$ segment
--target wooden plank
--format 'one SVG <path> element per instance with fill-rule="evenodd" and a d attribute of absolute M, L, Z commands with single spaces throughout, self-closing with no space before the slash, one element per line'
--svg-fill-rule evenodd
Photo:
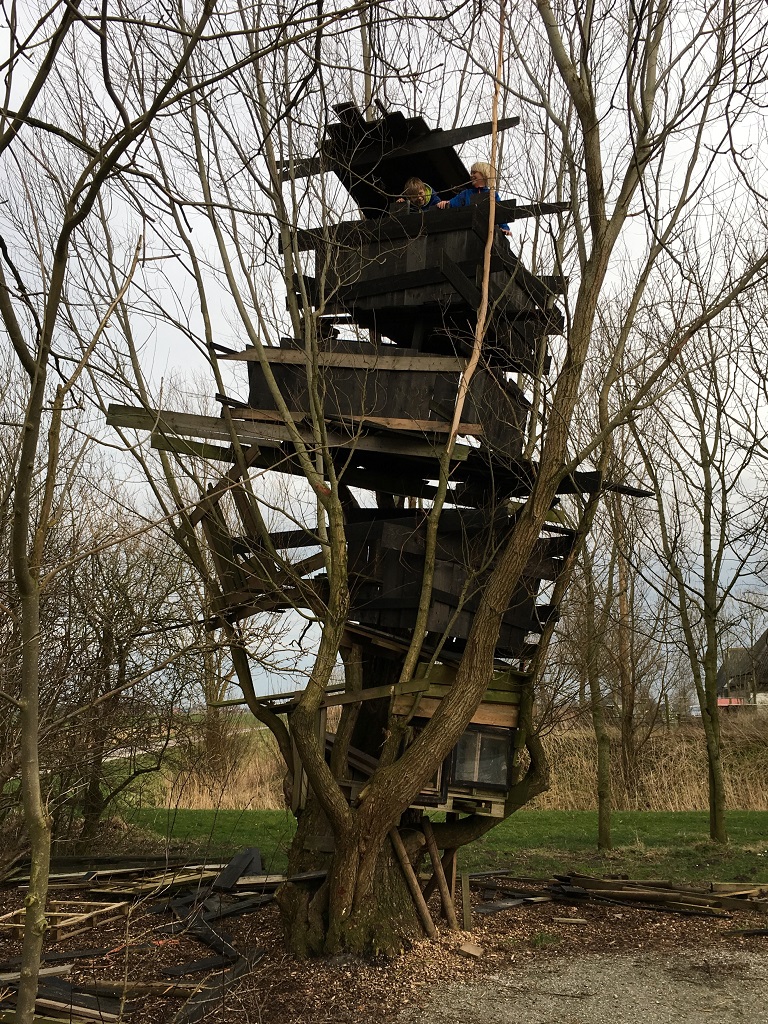
<path fill-rule="evenodd" d="M 486 690 L 483 696 L 483 703 L 490 703 L 519 705 L 521 701 L 521 692 L 494 690 Z M 441 699 L 448 695 L 452 689 L 451 685 L 431 684 L 425 691 L 425 696 L 430 697 L 436 697 Z"/>
<path fill-rule="evenodd" d="M 77 986 L 80 991 L 102 993 L 120 997 L 125 996 L 154 996 L 158 998 L 189 998 L 199 988 L 199 984 L 194 983 L 133 981 L 125 979 L 115 981 L 99 979 L 94 979 Z"/>
<path fill-rule="evenodd" d="M 475 284 L 463 271 L 445 252 L 441 251 L 439 258 L 439 268 L 441 273 L 450 284 L 473 310 L 479 308 L 482 294 Z"/>
<path fill-rule="evenodd" d="M 471 894 L 469 880 L 469 873 L 465 871 L 461 871 L 461 878 L 462 907 L 463 927 L 464 931 L 471 931 L 472 927 L 472 919 Z"/>
<path fill-rule="evenodd" d="M 409 694 L 419 692 L 425 689 L 423 681 L 413 680 L 408 682 L 371 687 L 362 690 L 346 693 L 335 694 L 325 698 L 322 702 L 321 707 L 337 706 L 362 701 L 397 696 L 403 694 Z"/>
<path fill-rule="evenodd" d="M 416 907 L 425 932 L 429 938 L 435 938 L 436 930 L 420 888 L 419 883 L 409 859 L 397 827 L 393 827 L 389 832 L 390 840 L 394 849 L 413 900 Z"/>
<path fill-rule="evenodd" d="M 193 994 L 172 1019 L 172 1024 L 193 1024 L 201 1019 L 215 1007 L 223 1005 L 225 997 L 226 989 L 242 976 L 250 969 L 256 961 L 242 956 L 232 967 L 213 978 Z"/>
<path fill-rule="evenodd" d="M 33 1019 L 35 1024 L 62 1024 L 63 1018 L 60 1016 L 52 1017 L 40 1014 L 36 1012 Z M 15 1009 L 7 1009 L 5 1010 L 0 1010 L 0 1024 L 16 1024 L 17 1020 L 17 1014 Z M 65 1018 L 66 1024 L 79 1024 L 85 1019 L 69 1009 L 67 1006 L 67 1013 Z"/>
<path fill-rule="evenodd" d="M 355 151 L 349 162 L 349 167 L 358 172 L 369 166 L 377 166 L 384 161 L 392 159 L 404 159 L 416 154 L 451 148 L 471 140 L 493 134 L 493 122 L 485 122 L 480 124 L 444 130 L 436 129 L 382 152 L 382 143 L 374 143 L 359 151 Z M 519 122 L 519 117 L 500 118 L 495 129 L 501 131 L 517 126 Z M 302 161 L 301 166 L 306 173 L 315 174 L 330 167 L 321 163 L 316 164 Z M 282 172 L 289 175 L 282 180 L 291 180 L 298 176 L 293 166 L 288 165 L 288 169 Z M 325 156 L 326 160 L 333 162 L 332 158 Z"/>
<path fill-rule="evenodd" d="M 212 890 L 217 891 L 229 891 L 246 872 L 253 874 L 261 873 L 262 867 L 261 853 L 258 847 L 250 847 L 241 851 L 233 857 L 212 883 Z"/>
<path fill-rule="evenodd" d="M 440 420 L 369 416 L 365 415 L 358 417 L 326 417 L 329 421 L 340 422 L 347 422 L 352 425 L 399 431 L 409 431 L 421 433 L 449 433 L 451 428 L 450 423 Z M 461 422 L 456 430 L 459 435 L 478 436 L 483 435 L 484 429 L 482 423 L 468 422 Z"/>
<path fill-rule="evenodd" d="M 38 973 L 39 978 L 60 976 L 58 977 L 66 977 L 71 973 L 74 968 L 74 963 L 70 962 L 48 967 L 41 967 Z M 4 972 L 0 973 L 0 984 L 14 984 L 20 981 L 21 977 L 21 970 L 13 972 Z M 73 959 L 70 954 L 69 959 Z"/>
<path fill-rule="evenodd" d="M 442 907 L 451 930 L 459 930 L 459 927 L 452 896 L 448 884 L 440 857 L 430 819 L 425 816 L 422 820 L 422 826 L 439 891 L 441 896 Z"/>
<path fill-rule="evenodd" d="M 78 901 L 49 901 L 46 911 L 48 926 L 47 934 L 51 941 L 58 942 L 63 938 L 76 935 L 91 929 L 97 924 L 109 923 L 127 916 L 131 907 L 127 901 L 118 903 L 110 902 Z M 26 908 L 21 908 L 0 917 L 0 929 L 12 930 L 19 939 L 23 936 Z"/>
<path fill-rule="evenodd" d="M 493 914 L 522 905 L 526 902 L 523 898 L 511 898 L 509 899 L 496 900 L 482 904 L 474 909 L 476 914 L 487 915 Z"/>
<path fill-rule="evenodd" d="M 317 364 L 322 367 L 340 367 L 359 370 L 388 370 L 444 373 L 461 373 L 468 363 L 468 357 L 459 356 L 418 355 L 406 354 L 382 354 L 381 350 L 373 353 L 321 352 L 317 354 Z M 307 365 L 307 357 L 303 350 L 273 347 L 264 349 L 268 363 L 302 365 Z M 254 348 L 248 348 L 225 358 L 238 361 L 259 361 L 259 356 Z M 239 416 L 248 410 L 237 409 L 231 412 Z M 410 352 L 406 349 L 399 349 L 404 353 Z"/>
<path fill-rule="evenodd" d="M 42 997 L 38 997 L 34 1006 L 46 1010 L 54 1010 L 66 1015 L 65 1020 L 70 1021 L 82 1020 L 111 1021 L 117 1022 L 122 1019 L 122 1014 L 110 1013 L 103 1010 L 91 1008 Z"/>
<path fill-rule="evenodd" d="M 481 705 L 471 720 L 472 724 L 487 725 L 512 728 L 517 726 L 519 714 L 518 708 L 513 705 Z M 420 697 L 415 713 L 416 718 L 431 718 L 437 710 L 441 703 L 439 699 L 424 697 Z M 392 713 L 396 715 L 410 715 L 413 709 L 414 698 L 408 695 L 402 695 L 395 698 L 392 708 Z"/>
<path fill-rule="evenodd" d="M 157 450 L 171 453 L 176 455 L 197 457 L 207 461 L 223 461 L 230 462 L 234 460 L 234 454 L 231 446 L 227 447 L 200 442 L 185 438 L 171 438 L 159 433 L 153 433 L 150 439 L 151 447 Z"/>
<path fill-rule="evenodd" d="M 164 968 L 162 973 L 169 977 L 180 977 L 189 974 L 205 972 L 225 967 L 231 963 L 231 959 L 226 956 L 219 955 L 217 956 L 209 957 L 179 965 Z"/>

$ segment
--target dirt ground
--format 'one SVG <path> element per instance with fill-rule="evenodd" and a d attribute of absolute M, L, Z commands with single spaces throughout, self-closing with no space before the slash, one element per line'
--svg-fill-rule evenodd
<path fill-rule="evenodd" d="M 284 951 L 276 905 L 269 904 L 246 915 L 226 918 L 216 925 L 239 951 L 253 959 L 253 969 L 221 993 L 206 1020 L 231 1024 L 428 1024 L 661 1024 L 699 1024 L 703 1021 L 768 1023 L 768 936 L 744 937 L 725 934 L 733 928 L 768 927 L 767 917 L 740 911 L 723 918 L 708 918 L 592 903 L 575 906 L 554 902 L 514 907 L 489 916 L 474 915 L 472 933 L 452 933 L 443 925 L 435 942 L 422 941 L 395 959 L 373 963 L 343 958 L 327 961 L 299 961 Z M 107 924 L 47 946 L 47 951 L 72 951 L 105 946 L 109 953 L 77 960 L 69 980 L 86 984 L 94 979 L 164 980 L 167 967 L 210 956 L 212 951 L 190 935 L 162 932 L 172 916 L 152 913 L 139 905 L 126 923 Z M 169 1024 L 183 1001 L 152 996 L 136 998 L 126 1019 L 131 1024 Z M 0 915 L 19 906 L 23 895 L 11 888 L 0 893 Z M 0 962 L 19 954 L 19 943 L 0 932 Z M 468 941 L 482 947 L 478 960 L 459 955 L 457 947 Z M 197 974 L 184 981 L 203 980 Z"/>

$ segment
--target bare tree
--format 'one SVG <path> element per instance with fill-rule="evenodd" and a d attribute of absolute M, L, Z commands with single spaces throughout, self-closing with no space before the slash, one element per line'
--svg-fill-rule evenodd
<path fill-rule="evenodd" d="M 211 37 L 201 40 L 200 27 L 179 26 L 184 51 L 156 73 L 169 88 L 127 72 L 118 86 L 104 74 L 104 91 L 113 101 L 119 127 L 98 144 L 98 169 L 79 183 L 72 214 L 67 209 L 56 252 L 68 257 L 75 228 L 84 254 L 78 277 L 119 329 L 143 408 L 135 421 L 152 428 L 155 402 L 141 379 L 140 337 L 148 316 L 160 318 L 206 353 L 222 403 L 221 423 L 206 426 L 233 465 L 216 492 L 237 494 L 254 543 L 243 555 L 229 546 L 226 515 L 205 491 L 193 510 L 168 457 L 154 494 L 176 518 L 176 537 L 204 578 L 208 572 L 196 529 L 203 529 L 226 593 L 241 593 L 245 582 L 267 594 L 293 592 L 297 610 L 323 627 L 309 681 L 292 714 L 292 733 L 254 692 L 245 631 L 222 613 L 215 622 L 231 645 L 233 666 L 250 708 L 275 733 L 290 772 L 296 769 L 293 741 L 316 799 L 303 815 L 290 866 L 325 863 L 329 878 L 318 892 L 287 886 L 283 902 L 291 942 L 301 952 L 395 946 L 418 928 L 407 912 L 387 837 L 466 729 L 488 686 L 504 612 L 521 586 L 560 489 L 584 463 L 598 462 L 614 428 L 654 396 L 669 369 L 688 343 L 763 274 L 768 256 L 743 249 L 727 266 L 714 260 L 708 285 L 664 336 L 665 346 L 651 344 L 656 306 L 646 291 L 656 280 L 670 280 L 669 302 L 677 302 L 688 285 L 679 274 L 681 252 L 709 242 L 696 218 L 715 198 L 712 182 L 744 207 L 739 233 L 756 208 L 730 142 L 753 114 L 763 74 L 765 28 L 758 3 L 676 10 L 665 2 L 600 11 L 582 3 L 555 8 L 543 1 L 481 10 L 439 7 L 421 18 L 385 5 L 366 10 L 361 38 L 358 7 L 288 11 L 280 4 L 239 5 L 213 18 Z M 536 271 L 570 276 L 564 336 L 553 345 L 554 384 L 548 391 L 538 373 L 532 395 L 537 405 L 526 453 L 535 466 L 510 530 L 483 552 L 476 608 L 451 689 L 416 740 L 402 750 L 404 724 L 385 708 L 386 736 L 376 770 L 352 805 L 339 785 L 339 753 L 328 763 L 317 723 L 341 647 L 345 647 L 349 704 L 339 730 L 350 741 L 358 709 L 362 652 L 344 642 L 350 599 L 346 516 L 355 499 L 333 452 L 336 434 L 325 413 L 321 318 L 334 294 L 340 247 L 329 244 L 310 287 L 299 228 L 308 224 L 333 243 L 332 224 L 349 211 L 349 195 L 329 177 L 301 177 L 302 159 L 316 153 L 330 105 L 342 97 L 382 99 L 439 119 L 417 90 L 456 101 L 457 124 L 464 105 L 484 96 L 494 123 L 504 102 L 523 109 L 527 144 L 507 154 L 506 175 L 539 199 L 566 199 L 571 205 L 551 233 L 539 226 L 523 244 Z M 272 468 L 292 468 L 305 482 L 296 528 L 312 531 L 312 568 L 299 569 L 272 540 L 273 498 L 254 469 L 258 443 L 249 444 L 218 346 L 243 338 L 253 350 L 282 432 Z M 494 233 L 489 229 L 482 260 L 477 323 L 469 342 L 471 356 L 435 467 L 436 487 L 425 495 L 425 567 L 412 642 L 393 675 L 379 667 L 381 685 L 408 684 L 421 656 L 432 597 L 439 528 L 468 385 L 483 356 Z M 547 785 L 547 765 L 542 745 L 530 729 L 532 690 L 524 688 L 519 743 L 528 747 L 530 767 L 512 781 L 504 811 L 509 815 Z M 597 397 L 599 427 L 581 443 L 574 443 L 573 420 L 581 402 L 595 403 L 584 376 L 601 316 L 612 338 L 610 361 Z M 308 406 L 301 418 L 272 371 L 267 353 L 287 330 L 300 343 Z M 102 187 L 110 174 L 120 186 L 120 209 L 146 219 L 146 238 L 129 296 L 123 292 L 132 244 L 108 222 L 111 196 Z M 435 828 L 436 842 L 453 849 L 492 828 L 493 819 L 474 815 Z M 64 282 L 58 262 L 43 336 L 46 366 Z M 76 82 L 88 104 L 93 98 L 76 66 L 57 60 L 60 82 Z M 93 306 L 71 304 L 66 312 L 86 340 Z M 334 853 L 319 855 L 309 841 L 315 830 L 333 837 Z M 605 309 L 621 275 L 628 285 L 610 320 Z M 446 59 L 439 69 L 413 59 L 439 50 Z M 409 838 L 411 859 L 423 856 L 426 835 Z M 553 605 L 560 597 L 572 560 L 553 588 Z M 186 452 L 164 429 L 160 445 Z M 77 120 L 82 136 L 93 139 L 85 112 Z M 404 16 L 424 33 L 401 31 Z M 491 163 L 498 154 L 496 131 L 491 135 Z M 674 158 L 681 172 L 667 175 Z"/>
<path fill-rule="evenodd" d="M 710 837 L 719 843 L 727 840 L 717 685 L 718 664 L 730 625 L 729 604 L 739 587 L 750 581 L 764 549 L 765 537 L 762 510 L 765 466 L 759 447 L 762 404 L 760 389 L 748 370 L 748 361 L 739 357 L 743 344 L 739 310 L 705 327 L 677 361 L 675 385 L 653 410 L 633 424 L 633 433 L 656 493 L 659 525 L 649 535 L 656 557 L 675 585 L 674 598 L 680 622 L 680 640 L 692 673 L 704 728 L 709 770 Z"/>

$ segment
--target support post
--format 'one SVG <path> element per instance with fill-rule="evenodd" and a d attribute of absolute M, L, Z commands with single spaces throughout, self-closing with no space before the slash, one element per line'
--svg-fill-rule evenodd
<path fill-rule="evenodd" d="M 463 929 L 470 932 L 472 928 L 471 903 L 470 894 L 469 873 L 464 870 L 461 874 L 462 905 L 463 915 Z"/>
<path fill-rule="evenodd" d="M 397 827 L 393 827 L 389 833 L 392 844 L 399 861 L 413 900 L 422 922 L 425 932 L 429 938 L 436 938 L 436 929 L 418 883 L 418 880 L 409 859 Z"/>
<path fill-rule="evenodd" d="M 422 820 L 422 828 L 425 836 L 434 874 L 440 893 L 443 909 L 450 929 L 458 932 L 459 928 L 455 909 L 442 864 L 430 819 L 426 815 Z"/>

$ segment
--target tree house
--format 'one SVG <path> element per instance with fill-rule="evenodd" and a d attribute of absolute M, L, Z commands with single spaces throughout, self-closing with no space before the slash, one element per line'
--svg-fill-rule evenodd
<path fill-rule="evenodd" d="M 299 435 L 312 445 L 311 416 L 323 418 L 326 443 L 344 491 L 350 597 L 347 642 L 364 652 L 364 690 L 353 695 L 328 695 L 323 709 L 353 700 L 361 704 L 341 785 L 353 801 L 377 762 L 390 713 L 407 720 L 406 743 L 423 729 L 449 690 L 494 556 L 515 526 L 516 500 L 529 494 L 537 466 L 524 456 L 532 377 L 548 371 L 547 338 L 563 329 L 563 317 L 556 304 L 562 281 L 528 272 L 497 225 L 562 211 L 567 204 L 497 202 L 491 223 L 489 196 L 481 195 L 467 208 L 420 211 L 397 199 L 408 176 L 416 174 L 446 198 L 466 186 L 470 175 L 453 146 L 491 133 L 490 123 L 445 132 L 395 111 L 368 122 L 352 104 L 340 105 L 316 156 L 284 169 L 284 178 L 334 172 L 360 206 L 362 219 L 301 230 L 295 236 L 304 271 L 291 282 L 313 327 L 270 346 L 225 353 L 220 358 L 247 362 L 248 407 L 228 402 L 249 467 L 288 473 L 302 472 L 281 409 L 288 412 Z M 574 537 L 554 512 L 503 615 L 496 651 L 497 670 L 466 733 L 415 805 L 420 807 L 499 815 L 510 783 L 521 687 L 541 629 L 558 612 L 540 592 L 558 577 Z M 327 592 L 321 531 L 304 528 L 263 535 L 239 471 L 233 470 L 209 491 L 191 518 L 203 527 L 222 583 L 214 620 L 233 623 L 256 612 L 318 607 Z M 412 680 L 400 681 L 402 662 L 414 630 L 425 566 L 426 514 L 418 505 L 435 497 L 439 455 L 449 433 L 461 377 L 472 351 L 481 296 L 483 256 L 491 232 L 489 310 L 480 363 L 470 384 L 449 466 L 450 482 L 438 528 L 435 571 L 421 666 Z M 151 429 L 157 447 L 230 459 L 229 432 L 220 420 L 165 411 L 110 408 L 110 423 Z M 562 482 L 561 492 L 591 492 L 602 485 L 597 473 L 576 473 Z M 290 716 L 293 698 L 272 697 L 263 703 Z M 294 806 L 306 798 L 306 778 L 294 778 Z M 498 129 L 513 128 L 518 119 L 506 119 Z M 276 402 L 272 381 L 286 404 Z"/>

